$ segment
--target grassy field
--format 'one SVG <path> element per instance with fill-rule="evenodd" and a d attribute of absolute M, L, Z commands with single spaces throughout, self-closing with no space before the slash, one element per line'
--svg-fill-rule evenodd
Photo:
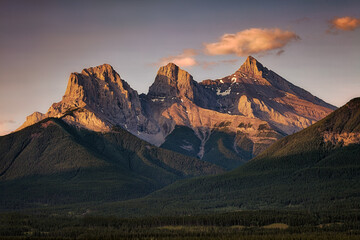
<path fill-rule="evenodd" d="M 31 215 L 16 213 L 4 213 L 0 215 L 0 239 L 7 239 L 248 239 L 253 240 L 260 239 L 264 240 L 289 239 L 317 239 L 355 240 L 360 238 L 360 212 L 348 212 L 341 214 L 333 212 L 316 213 L 293 211 L 246 211 L 220 214 L 189 216 L 162 217 L 123 218 L 107 216 L 41 215 Z"/>

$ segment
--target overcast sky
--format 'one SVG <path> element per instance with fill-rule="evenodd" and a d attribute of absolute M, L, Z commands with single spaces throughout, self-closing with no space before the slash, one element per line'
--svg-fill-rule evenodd
<path fill-rule="evenodd" d="M 80 72 L 84 68 L 109 63 L 138 93 L 147 93 L 149 87 L 154 80 L 158 67 L 170 61 L 174 62 L 193 75 L 195 80 L 214 79 L 228 75 L 236 71 L 249 55 L 254 56 L 265 66 L 292 82 L 333 105 L 340 106 L 352 98 L 360 95 L 360 1 L 320 1 L 272 1 L 268 0 L 258 1 L 225 1 L 185 1 L 136 1 L 32 1 L 0 0 L 0 136 L 19 127 L 25 120 L 26 116 L 36 111 L 46 112 L 51 104 L 60 100 L 65 91 L 70 72 Z"/>

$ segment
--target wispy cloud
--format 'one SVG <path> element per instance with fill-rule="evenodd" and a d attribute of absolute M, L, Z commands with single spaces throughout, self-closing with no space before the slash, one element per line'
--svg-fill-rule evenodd
<path fill-rule="evenodd" d="M 289 31 L 285 31 L 277 28 L 269 29 L 252 28 L 233 34 L 226 34 L 221 37 L 218 42 L 212 43 L 205 43 L 205 52 L 210 55 L 220 55 L 235 54 L 238 56 L 244 56 L 261 53 L 266 53 L 272 50 L 281 49 L 286 46 L 289 42 L 299 40 L 300 38 L 296 33 Z"/>
<path fill-rule="evenodd" d="M 196 54 L 197 56 L 197 51 L 194 49 L 184 49 L 182 53 L 178 55 L 165 57 L 160 59 L 160 65 L 165 65 L 170 62 L 171 62 L 179 66 L 180 67 L 189 67 L 194 66 L 199 64 L 195 58 Z"/>
<path fill-rule="evenodd" d="M 227 60 L 213 61 L 201 61 L 200 64 L 202 68 L 206 69 L 210 69 L 221 64 L 234 64 L 238 62 L 240 60 L 238 59 L 231 59 Z"/>
<path fill-rule="evenodd" d="M 155 65 L 165 65 L 170 62 L 174 63 L 180 67 L 186 67 L 199 66 L 205 69 L 208 69 L 221 64 L 233 64 L 239 61 L 238 59 L 207 61 L 197 59 L 198 55 L 225 55 L 234 54 L 238 56 L 247 56 L 253 54 L 258 54 L 262 55 L 272 53 L 271 50 L 277 50 L 275 55 L 280 55 L 284 53 L 284 48 L 289 42 L 299 40 L 300 38 L 296 33 L 289 31 L 285 31 L 277 28 L 271 29 L 252 28 L 233 34 L 226 34 L 221 37 L 218 42 L 212 43 L 205 43 L 202 51 L 194 49 L 185 49 L 179 54 L 161 58 Z"/>
<path fill-rule="evenodd" d="M 343 17 L 337 17 L 331 20 L 330 23 L 330 29 L 328 30 L 334 30 L 334 29 L 338 30 L 347 31 L 354 31 L 355 29 L 360 27 L 360 18 L 350 17 L 351 16 L 347 16 Z"/>
<path fill-rule="evenodd" d="M 13 120 L 0 120 L 0 125 L 8 124 L 12 124 L 17 123 Z"/>
<path fill-rule="evenodd" d="M 231 59 L 212 61 L 197 60 L 196 58 L 201 52 L 194 49 L 186 49 L 182 51 L 182 53 L 178 55 L 161 58 L 159 62 L 154 64 L 155 65 L 165 65 L 171 62 L 179 66 L 180 67 L 186 67 L 199 66 L 205 69 L 209 69 L 215 66 L 222 64 L 233 64 L 239 61 L 238 59 Z"/>
<path fill-rule="evenodd" d="M 13 120 L 0 120 L 0 136 L 5 135 L 11 132 L 11 130 L 10 130 L 11 128 L 7 125 L 11 124 L 13 124 L 17 123 Z"/>

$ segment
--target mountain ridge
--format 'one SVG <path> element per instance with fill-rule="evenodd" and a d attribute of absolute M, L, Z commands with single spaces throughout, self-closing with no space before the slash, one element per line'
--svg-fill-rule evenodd
<path fill-rule="evenodd" d="M 179 179 L 202 175 L 220 173 L 224 170 L 210 163 L 151 145 L 119 127 L 105 133 L 91 131 L 67 123 L 61 118 L 47 118 L 39 122 L 14 133 L 0 137 L 0 187 L 2 194 L 0 198 L 0 210 L 19 208 L 40 207 L 47 204 L 53 206 L 61 204 L 67 204 L 92 201 L 107 201 L 122 200 L 140 197 L 165 186 Z"/>
<path fill-rule="evenodd" d="M 323 102 L 306 91 L 297 87 L 266 68 L 254 58 L 249 56 L 243 65 L 233 74 L 217 80 L 195 81 L 191 75 L 174 64 L 170 63 L 160 68 L 148 93 L 140 95 L 108 64 L 85 69 L 80 73 L 71 73 L 67 88 L 62 100 L 52 105 L 45 115 L 37 112 L 29 116 L 26 121 L 19 129 L 26 127 L 48 117 L 62 117 L 68 123 L 95 131 L 108 132 L 115 126 L 119 126 L 139 137 L 158 146 L 169 146 L 172 150 L 185 153 L 184 149 L 194 149 L 186 155 L 212 161 L 210 152 L 216 151 L 215 155 L 232 160 L 237 157 L 238 166 L 255 156 L 282 136 L 290 134 L 308 126 L 330 113 L 335 107 Z M 181 149 L 168 142 L 170 134 L 175 134 L 174 129 L 178 126 L 190 129 L 187 135 L 182 135 L 183 141 L 187 147 Z M 201 143 L 185 143 L 194 137 L 199 139 Z M 222 138 L 214 137 L 215 133 Z"/>
<path fill-rule="evenodd" d="M 329 131 L 336 133 L 353 133 L 360 137 L 360 97 L 352 100 L 323 119 L 303 130 L 283 138 L 278 141 L 256 157 L 245 164 L 231 171 L 214 176 L 196 178 L 177 182 L 147 196 L 139 199 L 116 203 L 96 209 L 100 211 L 108 211 L 109 207 L 118 209 L 118 214 L 128 214 L 132 211 L 136 211 L 140 215 L 197 214 L 220 212 L 269 209 L 296 210 L 310 210 L 323 211 L 344 209 L 353 210 L 359 209 L 360 190 L 359 185 L 360 177 L 358 173 L 360 169 L 360 138 L 353 139 L 348 145 L 345 141 L 331 142 L 323 134 Z M 135 210 L 137 206 L 145 206 L 141 209 Z"/>

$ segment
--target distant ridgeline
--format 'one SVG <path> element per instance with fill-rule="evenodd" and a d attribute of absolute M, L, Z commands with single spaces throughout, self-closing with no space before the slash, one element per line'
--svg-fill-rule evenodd
<path fill-rule="evenodd" d="M 239 70 L 227 77 L 215 80 L 206 80 L 200 83 L 194 81 L 191 75 L 172 64 L 161 67 L 147 95 L 139 95 L 107 64 L 71 74 L 66 92 L 61 102 L 53 104 L 46 114 L 33 113 L 18 131 L 0 138 L 0 210 L 19 209 L 31 209 L 54 212 L 91 212 L 95 214 L 118 214 L 123 216 L 173 214 L 184 214 L 276 208 L 316 208 L 321 209 L 338 206 L 357 209 L 359 201 L 359 99 L 355 99 L 331 114 L 333 107 L 300 88 L 295 86 L 263 66 L 250 56 Z M 284 137 L 303 128 L 297 133 Z"/>
<path fill-rule="evenodd" d="M 106 64 L 99 66 L 85 69 L 80 73 L 71 73 L 68 85 L 62 101 L 53 104 L 45 114 L 36 112 L 28 117 L 26 121 L 19 129 L 33 124 L 48 117 L 61 118 L 68 124 L 100 132 L 111 132 L 114 127 L 120 127 L 140 138 L 152 144 L 213 163 L 227 170 L 232 169 L 246 162 L 263 151 L 277 140 L 311 125 L 333 111 L 335 107 L 325 102 L 306 91 L 294 85 L 265 67 L 250 55 L 245 62 L 235 73 L 220 79 L 196 82 L 191 75 L 174 64 L 170 63 L 160 68 L 147 95 L 138 93 L 130 87 L 110 65 Z"/>
<path fill-rule="evenodd" d="M 118 214 L 124 215 L 137 213 L 138 215 L 149 214 L 161 214 L 165 215 L 180 214 L 192 214 L 249 210 L 254 209 L 281 209 L 291 211 L 297 209 L 305 209 L 313 211 L 354 212 L 360 212 L 360 98 L 356 98 L 315 124 L 297 133 L 284 137 L 258 156 L 242 166 L 232 171 L 219 175 L 186 180 L 177 182 L 149 195 L 144 198 L 111 204 L 92 208 L 96 212 L 108 212 L 115 209 Z"/>

